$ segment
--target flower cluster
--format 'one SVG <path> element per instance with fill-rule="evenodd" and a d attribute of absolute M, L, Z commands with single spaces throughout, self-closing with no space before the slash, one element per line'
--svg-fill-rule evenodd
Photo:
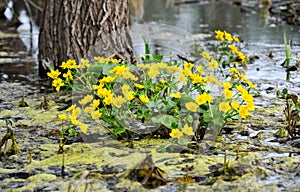
<path fill-rule="evenodd" d="M 200 63 L 195 63 L 180 61 L 175 61 L 163 62 L 162 60 L 154 62 L 145 60 L 145 63 L 133 65 L 110 58 L 96 57 L 91 64 L 89 60 L 81 59 L 79 64 L 72 59 L 62 63 L 61 67 L 64 73 L 56 69 L 48 73 L 48 76 L 53 79 L 52 85 L 58 92 L 61 87 L 71 88 L 84 94 L 82 98 L 67 109 L 68 116 L 64 115 L 64 119 L 68 119 L 72 124 L 78 126 L 82 132 L 87 133 L 88 125 L 79 118 L 85 114 L 85 117 L 92 120 L 100 119 L 110 125 L 108 129 L 115 134 L 121 134 L 126 130 L 133 131 L 131 124 L 136 121 L 145 124 L 146 128 L 159 124 L 158 130 L 167 128 L 167 133 L 171 138 L 179 140 L 186 137 L 193 136 L 199 127 L 207 127 L 209 122 L 213 119 L 214 110 L 218 110 L 222 115 L 222 121 L 229 121 L 233 119 L 245 118 L 250 115 L 249 111 L 254 110 L 253 96 L 249 93 L 255 86 L 237 68 L 230 68 L 222 80 L 217 78 L 213 73 L 219 72 L 226 73 L 221 70 L 220 63 L 224 63 L 221 56 L 216 58 L 207 52 L 201 52 L 202 59 Z M 216 31 L 216 38 L 226 44 L 226 49 L 231 50 L 230 54 L 226 53 L 229 58 L 232 55 L 236 54 L 240 60 L 235 62 L 245 62 L 246 57 L 240 51 L 233 47 L 233 42 L 239 42 L 238 38 L 232 36 L 226 32 Z M 213 95 L 210 89 L 211 85 L 219 86 L 223 88 L 223 95 Z M 201 119 L 201 126 L 193 127 L 195 121 L 199 121 Z M 225 49 L 225 44 L 222 44 L 222 49 Z M 142 129 L 137 126 L 133 129 Z M 211 107 L 215 105 L 219 107 Z"/>
<path fill-rule="evenodd" d="M 218 51 L 220 55 L 220 59 L 224 56 L 229 56 L 228 61 L 229 62 L 222 64 L 224 66 L 222 67 L 229 66 L 231 62 L 234 66 L 235 65 L 239 62 L 241 63 L 245 63 L 248 59 L 246 55 L 245 55 L 236 47 L 235 43 L 239 43 L 240 41 L 238 37 L 235 37 L 233 36 L 229 33 L 225 31 L 216 30 L 215 32 L 216 36 L 215 35 L 216 39 L 221 41 L 221 43 L 222 44 L 218 45 Z"/>

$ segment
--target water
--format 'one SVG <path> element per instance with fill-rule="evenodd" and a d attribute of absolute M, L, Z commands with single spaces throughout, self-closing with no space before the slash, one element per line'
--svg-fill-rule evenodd
<path fill-rule="evenodd" d="M 235 6 L 225 1 L 200 1 L 199 3 L 175 5 L 173 4 L 168 5 L 167 1 L 155 0 L 144 0 L 144 11 L 143 22 L 153 21 L 177 27 L 180 29 L 193 34 L 210 34 L 210 38 L 204 38 L 205 41 L 213 40 L 214 30 L 224 30 L 237 35 L 244 41 L 242 49 L 246 54 L 259 56 L 259 59 L 250 66 L 246 73 L 249 78 L 253 80 L 285 80 L 286 73 L 284 68 L 280 64 L 285 60 L 284 39 L 284 32 L 287 38 L 293 41 L 292 54 L 296 57 L 300 50 L 300 27 L 296 26 L 288 25 L 282 22 L 278 22 L 278 18 L 269 15 L 268 8 L 248 7 Z M 294 82 L 300 82 L 296 72 L 291 75 Z M 271 60 L 268 56 L 271 50 L 274 56 Z M 291 65 L 295 65 L 296 59 L 291 61 Z"/>
<path fill-rule="evenodd" d="M 132 23 L 143 23 L 143 25 L 135 25 L 135 31 L 133 38 L 135 49 L 137 54 L 144 53 L 142 36 L 153 36 L 155 46 L 159 49 L 166 47 L 172 48 L 173 53 L 187 53 L 187 46 L 192 44 L 194 40 L 189 37 L 200 34 L 201 43 L 206 47 L 214 37 L 214 31 L 218 29 L 225 30 L 238 36 L 243 40 L 242 49 L 246 54 L 259 56 L 260 59 L 256 60 L 249 68 L 246 73 L 249 78 L 253 80 L 266 80 L 285 81 L 285 69 L 279 65 L 285 60 L 283 35 L 286 33 L 287 39 L 292 39 L 293 43 L 292 53 L 296 57 L 300 50 L 300 27 L 285 24 L 282 22 L 278 22 L 276 17 L 270 16 L 267 8 L 259 8 L 256 6 L 245 7 L 235 6 L 224 0 L 200 1 L 196 3 L 181 4 L 177 5 L 171 0 L 141 0 L 130 2 L 137 4 L 131 11 Z M 27 55 L 34 60 L 30 64 L 22 65 L 22 60 L 15 68 L 15 74 L 13 74 L 11 66 L 7 67 L 1 67 L 0 73 L 3 79 L 10 79 L 12 82 L 16 76 L 29 75 L 28 70 L 24 73 L 18 69 L 22 66 L 36 72 L 37 64 L 36 66 L 38 26 L 33 23 L 32 29 L 34 33 L 30 33 L 29 17 L 24 8 L 18 11 L 21 13 L 19 19 L 22 23 L 17 32 L 19 36 L 26 48 Z M 298 74 L 295 71 L 292 75 L 293 81 L 299 82 Z M 272 59 L 267 56 L 272 51 L 274 55 Z M 297 60 L 292 60 L 292 66 Z M 148 26 L 149 22 L 155 27 Z M 143 26 L 147 23 L 147 27 Z"/>

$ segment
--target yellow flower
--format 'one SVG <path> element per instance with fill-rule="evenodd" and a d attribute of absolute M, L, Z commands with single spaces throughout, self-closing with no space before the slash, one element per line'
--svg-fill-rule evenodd
<path fill-rule="evenodd" d="M 247 61 L 247 57 L 241 52 L 239 50 L 237 54 L 238 56 L 241 61 L 241 63 L 243 63 Z"/>
<path fill-rule="evenodd" d="M 240 72 L 235 68 L 231 68 L 228 70 L 230 73 L 234 73 L 240 75 Z"/>
<path fill-rule="evenodd" d="M 71 70 L 68 70 L 66 74 L 63 74 L 63 76 L 66 80 L 67 79 L 73 80 L 73 76 Z"/>
<path fill-rule="evenodd" d="M 78 122 L 76 118 L 78 117 L 73 114 L 68 116 L 70 117 L 69 118 L 71 122 L 73 125 L 77 125 L 79 121 Z"/>
<path fill-rule="evenodd" d="M 236 89 L 243 94 L 247 94 L 247 90 L 242 87 L 242 85 L 238 85 L 237 84 Z"/>
<path fill-rule="evenodd" d="M 55 69 L 57 70 L 53 71 L 55 70 L 52 70 L 46 74 L 50 77 L 50 78 L 55 79 L 62 73 L 58 71 L 60 70 Z"/>
<path fill-rule="evenodd" d="M 86 95 L 84 98 L 79 101 L 79 104 L 84 105 L 93 100 L 93 95 Z"/>
<path fill-rule="evenodd" d="M 91 66 L 89 60 L 88 60 L 81 58 L 80 60 L 81 64 L 81 67 L 83 68 L 87 67 L 85 68 L 89 68 Z"/>
<path fill-rule="evenodd" d="M 102 64 L 106 63 L 106 59 L 103 57 L 94 57 L 94 59 L 97 63 Z"/>
<path fill-rule="evenodd" d="M 93 120 L 94 119 L 95 121 L 95 119 L 99 119 L 102 115 L 102 113 L 98 110 L 94 111 L 93 111 L 90 113 Z"/>
<path fill-rule="evenodd" d="M 193 74 L 189 77 L 193 80 L 192 83 L 194 84 L 198 83 L 202 83 L 203 81 L 203 80 L 202 76 L 195 74 Z"/>
<path fill-rule="evenodd" d="M 112 94 L 110 89 L 109 91 L 107 88 L 106 88 L 100 88 L 102 89 L 98 89 L 97 92 L 98 96 L 101 97 L 107 97 L 111 95 Z"/>
<path fill-rule="evenodd" d="M 245 118 L 249 116 L 250 114 L 248 110 L 247 106 L 240 106 L 239 113 L 241 117 L 241 118 Z"/>
<path fill-rule="evenodd" d="M 230 51 L 234 54 L 237 54 L 238 53 L 238 49 L 234 46 L 236 45 L 231 44 L 233 45 L 228 45 L 228 47 L 232 50 Z"/>
<path fill-rule="evenodd" d="M 78 125 L 81 131 L 85 134 L 87 134 L 88 125 L 84 123 L 80 122 L 78 122 Z"/>
<path fill-rule="evenodd" d="M 139 84 L 135 84 L 135 88 L 136 87 L 139 89 L 144 89 L 145 88 L 144 85 Z"/>
<path fill-rule="evenodd" d="M 178 99 L 181 98 L 182 94 L 183 93 L 178 92 L 176 93 L 172 93 L 172 95 L 173 97 Z"/>
<path fill-rule="evenodd" d="M 193 64 L 189 62 L 185 62 L 184 65 L 185 70 L 186 69 L 190 69 L 193 68 L 194 64 Z"/>
<path fill-rule="evenodd" d="M 178 76 L 179 81 L 182 83 L 186 83 L 188 80 L 186 76 L 182 73 L 181 72 Z"/>
<path fill-rule="evenodd" d="M 100 100 L 98 99 L 94 99 L 96 100 L 93 100 L 92 106 L 95 108 L 99 106 L 100 102 Z"/>
<path fill-rule="evenodd" d="M 154 63 L 153 68 L 159 69 L 157 68 L 166 69 L 168 66 L 166 63 L 160 62 L 155 64 Z"/>
<path fill-rule="evenodd" d="M 196 67 L 196 68 L 199 74 L 204 74 L 204 70 L 203 66 L 199 65 L 197 66 Z"/>
<path fill-rule="evenodd" d="M 253 102 L 247 102 L 246 106 L 248 110 L 252 111 L 255 110 L 255 106 Z"/>
<path fill-rule="evenodd" d="M 64 69 L 69 69 L 78 68 L 78 65 L 77 65 L 75 60 L 72 60 L 70 59 L 66 62 L 62 62 L 61 67 Z"/>
<path fill-rule="evenodd" d="M 190 77 L 193 73 L 190 71 L 191 70 L 186 68 L 182 70 L 182 73 L 188 77 Z"/>
<path fill-rule="evenodd" d="M 182 137 L 183 135 L 182 131 L 181 131 L 178 129 L 172 129 L 171 133 L 169 135 L 173 138 L 178 138 L 178 139 Z"/>
<path fill-rule="evenodd" d="M 119 60 L 118 59 L 110 58 L 108 59 L 107 59 L 106 63 L 110 63 L 109 62 L 118 64 L 119 62 Z"/>
<path fill-rule="evenodd" d="M 232 88 L 232 86 L 230 82 L 223 82 L 223 85 L 224 89 L 228 89 Z"/>
<path fill-rule="evenodd" d="M 91 114 L 95 109 L 93 106 L 87 106 L 89 107 L 85 107 L 84 110 L 85 113 Z"/>
<path fill-rule="evenodd" d="M 226 113 L 227 112 L 231 109 L 231 107 L 229 103 L 230 102 L 221 102 L 219 105 L 219 110 Z"/>
<path fill-rule="evenodd" d="M 137 81 L 139 79 L 134 75 L 128 70 L 127 70 L 122 73 L 122 77 L 125 79 L 130 79 L 134 81 Z"/>
<path fill-rule="evenodd" d="M 149 102 L 149 98 L 147 96 L 143 95 L 142 95 L 138 97 L 140 98 L 139 99 L 144 103 L 145 103 Z"/>
<path fill-rule="evenodd" d="M 212 58 L 212 56 L 207 52 L 202 52 L 202 54 L 201 54 L 203 58 L 207 60 L 211 60 Z"/>
<path fill-rule="evenodd" d="M 152 78 L 156 78 L 157 75 L 160 74 L 159 70 L 154 68 L 150 68 L 150 70 L 148 72 L 149 77 Z"/>
<path fill-rule="evenodd" d="M 76 104 L 71 105 L 68 109 L 67 107 L 66 111 L 72 111 L 76 108 Z"/>
<path fill-rule="evenodd" d="M 54 79 L 52 83 L 52 86 L 55 87 L 56 87 L 56 91 L 59 91 L 61 86 L 64 86 L 64 84 L 62 80 L 63 79 L 57 78 L 59 79 Z"/>
<path fill-rule="evenodd" d="M 121 108 L 122 104 L 126 102 L 126 101 L 123 97 L 119 95 L 118 97 L 114 97 L 112 101 L 112 104 L 118 108 Z"/>
<path fill-rule="evenodd" d="M 76 107 L 76 108 L 72 110 L 72 115 L 75 115 L 73 116 L 78 117 L 81 113 L 81 109 L 78 107 Z"/>
<path fill-rule="evenodd" d="M 233 39 L 231 34 L 226 32 L 227 31 L 224 31 L 224 35 L 226 40 L 230 41 L 234 40 Z"/>
<path fill-rule="evenodd" d="M 225 40 L 224 36 L 224 32 L 220 31 L 221 30 L 217 30 L 215 31 L 216 35 L 215 38 L 219 40 L 224 41 Z"/>
<path fill-rule="evenodd" d="M 208 94 L 205 92 L 203 94 L 199 95 L 197 95 L 196 99 L 195 99 L 198 105 L 201 105 L 206 103 L 207 102 L 212 102 L 213 100 L 212 96 Z"/>
<path fill-rule="evenodd" d="M 65 120 L 67 118 L 66 114 L 61 114 L 57 116 L 59 117 L 58 118 L 62 120 Z"/>
<path fill-rule="evenodd" d="M 230 99 L 232 98 L 232 91 L 228 89 L 224 89 L 224 94 L 225 98 Z"/>
<path fill-rule="evenodd" d="M 148 64 L 137 64 L 137 67 L 143 69 L 149 69 L 152 67 Z"/>
<path fill-rule="evenodd" d="M 124 96 L 126 100 L 130 101 L 135 98 L 134 93 L 134 91 L 130 91 L 126 93 L 125 92 Z"/>
<path fill-rule="evenodd" d="M 122 66 L 116 66 L 111 70 L 108 72 L 116 75 L 116 77 L 119 77 L 123 72 L 128 70 L 129 68 L 124 65 L 120 65 Z"/>
<path fill-rule="evenodd" d="M 253 102 L 254 99 L 252 95 L 246 92 L 242 93 L 242 99 L 247 102 Z"/>
<path fill-rule="evenodd" d="M 192 102 L 189 102 L 185 104 L 186 109 L 188 109 L 188 110 L 193 112 L 197 112 L 198 108 L 198 105 L 196 103 Z"/>
<path fill-rule="evenodd" d="M 245 82 L 248 84 L 250 88 L 254 89 L 256 86 L 256 85 L 249 81 Z"/>
<path fill-rule="evenodd" d="M 211 75 L 207 75 L 205 78 L 205 81 L 208 83 L 216 84 L 220 84 L 220 83 L 213 74 L 209 74 Z"/>
<path fill-rule="evenodd" d="M 179 67 L 175 66 L 168 66 L 167 69 L 169 73 L 169 74 L 173 74 L 177 73 L 180 69 Z"/>
<path fill-rule="evenodd" d="M 239 38 L 237 37 L 233 37 L 233 40 L 238 43 L 239 42 L 240 42 Z"/>
<path fill-rule="evenodd" d="M 211 70 L 213 70 L 217 68 L 218 68 L 219 64 L 218 66 L 218 62 L 214 59 L 213 59 L 208 63 L 210 64 L 208 64 Z"/>
<path fill-rule="evenodd" d="M 113 95 L 111 93 L 107 95 L 106 95 L 103 101 L 105 104 L 106 105 L 110 105 L 111 104 L 113 99 Z"/>
<path fill-rule="evenodd" d="M 99 80 L 100 84 L 109 83 L 113 82 L 116 78 L 116 75 L 115 77 L 109 76 L 105 76 L 107 77 L 103 77 L 103 78 Z"/>
<path fill-rule="evenodd" d="M 188 124 L 185 124 L 185 125 L 182 130 L 183 133 L 190 136 L 194 135 L 193 128 L 188 126 Z"/>
<path fill-rule="evenodd" d="M 231 105 L 234 110 L 238 110 L 240 106 L 238 102 L 235 100 L 231 103 Z"/>

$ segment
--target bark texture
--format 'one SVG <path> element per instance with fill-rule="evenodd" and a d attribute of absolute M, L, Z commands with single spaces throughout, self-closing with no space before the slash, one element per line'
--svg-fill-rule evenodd
<path fill-rule="evenodd" d="M 45 76 L 47 70 L 45 64 L 52 64 L 57 69 L 61 62 L 70 59 L 80 60 L 80 58 L 91 59 L 95 56 L 111 57 L 128 61 L 129 62 L 133 62 L 133 52 L 130 37 L 128 31 L 129 23 L 128 0 L 54 0 L 46 0 L 44 7 L 44 12 L 40 26 L 39 47 L 39 72 L 40 76 Z"/>

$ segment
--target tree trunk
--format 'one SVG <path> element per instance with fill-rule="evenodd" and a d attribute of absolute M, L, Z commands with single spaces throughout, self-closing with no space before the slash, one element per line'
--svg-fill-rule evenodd
<path fill-rule="evenodd" d="M 80 58 L 91 59 L 95 56 L 111 57 L 128 61 L 129 62 L 133 62 L 133 52 L 130 37 L 128 31 L 129 23 L 128 0 L 117 1 L 113 0 L 46 0 L 44 7 L 44 12 L 40 26 L 39 47 L 39 54 L 38 58 L 39 62 L 39 74 L 42 78 L 46 76 L 47 68 L 44 64 L 49 64 L 57 68 L 60 66 L 61 62 L 70 59 L 80 60 Z"/>

